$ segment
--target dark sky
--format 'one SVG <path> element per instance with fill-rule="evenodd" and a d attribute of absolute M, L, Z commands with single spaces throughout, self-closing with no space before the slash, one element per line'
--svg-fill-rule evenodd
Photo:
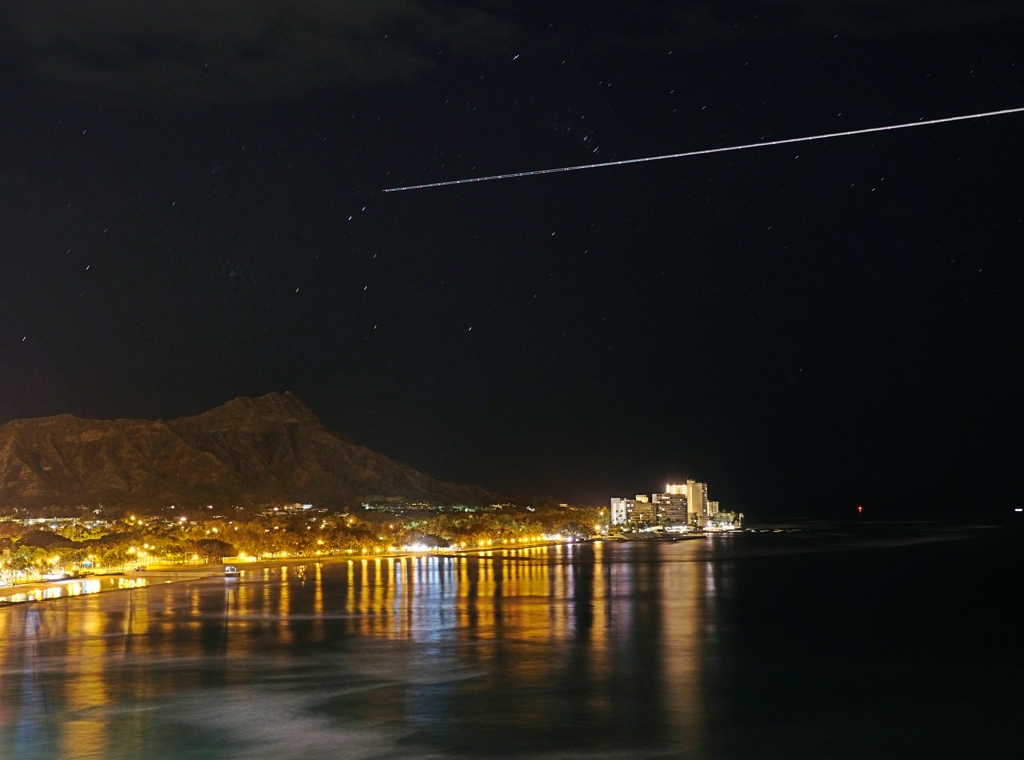
<path fill-rule="evenodd" d="M 908 508 L 984 509 L 1024 497 L 1024 371 L 1024 115 L 693 159 L 385 195 L 386 187 L 864 128 L 1024 105 L 1024 6 L 1017 2 L 837 0 L 743 3 L 362 0 L 9 0 L 0 14 L 0 420 L 70 412 L 80 416 L 172 417 L 200 412 L 236 396 L 292 389 L 338 432 L 440 477 L 510 492 L 592 501 L 647 491 L 682 476 L 706 480 L 723 506 L 757 515 L 842 514 L 861 502 L 880 515 Z"/>

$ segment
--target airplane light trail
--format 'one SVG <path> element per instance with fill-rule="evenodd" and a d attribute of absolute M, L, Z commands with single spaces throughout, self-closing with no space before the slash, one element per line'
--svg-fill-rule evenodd
<path fill-rule="evenodd" d="M 457 185 L 489 181 L 600 168 L 681 158 L 812 141 L 954 122 L 1019 113 L 1024 112 L 1024 107 L 1008 109 L 885 126 L 762 142 L 646 157 L 529 171 L 502 174 L 390 188 L 383 192 L 397 192 Z"/>

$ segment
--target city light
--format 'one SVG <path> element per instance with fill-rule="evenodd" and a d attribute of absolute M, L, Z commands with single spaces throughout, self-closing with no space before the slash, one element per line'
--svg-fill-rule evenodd
<path fill-rule="evenodd" d="M 611 498 L 610 503 L 610 525 L 595 526 L 595 534 L 604 535 L 611 533 L 717 533 L 729 531 L 742 527 L 743 514 L 721 509 L 718 501 L 708 498 L 708 484 L 689 479 L 676 483 L 666 483 L 664 493 L 639 494 L 632 498 Z"/>
<path fill-rule="evenodd" d="M 177 565 L 219 565 L 221 561 L 252 562 L 269 559 L 357 555 L 377 558 L 399 554 L 421 555 L 446 551 L 475 551 L 489 557 L 493 547 L 524 548 L 529 545 L 569 543 L 608 535 L 605 510 L 589 509 L 570 516 L 560 513 L 558 518 L 518 515 L 511 510 L 493 515 L 505 506 L 452 508 L 452 512 L 463 513 L 453 519 L 446 516 L 435 525 L 430 519 L 355 519 L 346 514 L 302 520 L 301 524 L 281 519 L 296 511 L 292 505 L 268 506 L 250 521 L 228 521 L 232 546 L 219 559 L 206 547 L 226 544 L 218 536 L 225 524 L 220 516 L 192 518 L 178 513 L 161 519 L 135 515 L 109 521 L 60 517 L 95 534 L 118 537 L 92 555 L 76 548 L 63 551 L 68 556 L 35 554 L 24 558 L 19 569 L 0 555 L 0 587 L 35 581 L 68 581 L 79 574 L 118 574 Z M 24 525 L 44 524 L 44 529 L 59 531 L 61 523 L 49 518 L 26 518 Z M 540 533 L 529 535 L 523 530 L 539 523 L 546 527 Z M 323 533 L 309 541 L 313 525 Z M 68 594 L 83 593 L 76 584 Z M 362 533 L 348 530 L 359 524 Z"/>

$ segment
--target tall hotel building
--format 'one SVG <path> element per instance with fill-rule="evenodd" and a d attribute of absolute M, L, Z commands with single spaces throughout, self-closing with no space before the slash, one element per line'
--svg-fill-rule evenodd
<path fill-rule="evenodd" d="M 666 485 L 665 493 L 653 493 L 649 500 L 646 495 L 637 495 L 635 499 L 611 498 L 611 523 L 617 525 L 635 523 L 652 525 L 656 524 L 666 528 L 682 528 L 686 526 L 702 526 L 706 519 L 718 512 L 718 501 L 708 501 L 708 485 L 688 479 L 685 483 Z"/>
<path fill-rule="evenodd" d="M 652 494 L 652 501 L 656 506 L 659 520 L 659 524 L 667 526 L 686 525 L 690 523 L 689 514 L 689 496 L 686 485 L 676 485 L 668 484 L 664 493 Z"/>
<path fill-rule="evenodd" d="M 699 483 L 692 480 L 688 480 L 686 485 L 688 501 L 688 516 L 691 522 L 700 521 L 709 516 L 709 512 L 708 487 L 706 483 Z"/>

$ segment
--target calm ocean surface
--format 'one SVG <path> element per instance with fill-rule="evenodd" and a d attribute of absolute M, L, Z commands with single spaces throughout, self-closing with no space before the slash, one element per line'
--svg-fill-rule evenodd
<path fill-rule="evenodd" d="M 1024 756 L 1024 634 L 1021 624 L 1021 536 L 1002 528 L 860 527 L 785 533 L 752 533 L 675 543 L 591 544 L 501 552 L 467 557 L 294 564 L 245 574 L 240 581 L 210 579 L 0 608 L 0 756 L 3 760 L 217 758 L 295 759 L 488 756 L 558 758 L 1011 758 Z"/>

